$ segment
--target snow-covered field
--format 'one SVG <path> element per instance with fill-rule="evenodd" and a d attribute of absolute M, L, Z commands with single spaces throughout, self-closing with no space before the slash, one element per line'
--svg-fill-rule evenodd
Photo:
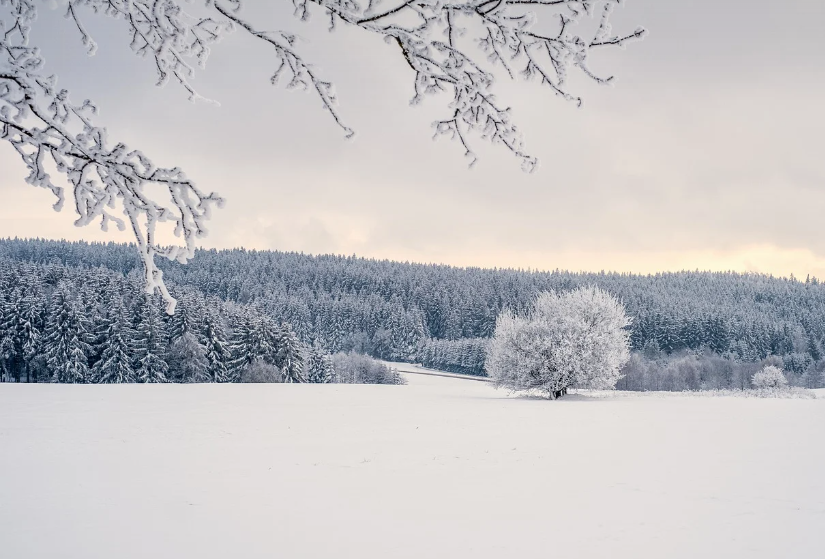
<path fill-rule="evenodd" d="M 0 557 L 12 559 L 243 558 L 321 559 L 622 557 L 633 558 L 824 558 L 825 554 L 825 400 L 673 397 L 589 398 L 577 395 L 555 402 L 505 396 L 485 383 L 410 374 L 408 386 L 292 385 L 0 385 Z"/>

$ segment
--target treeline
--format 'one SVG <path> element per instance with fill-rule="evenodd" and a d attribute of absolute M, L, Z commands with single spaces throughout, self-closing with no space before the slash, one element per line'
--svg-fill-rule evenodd
<path fill-rule="evenodd" d="M 456 373 L 474 375 L 485 375 L 485 356 L 488 339 L 484 338 L 470 338 L 459 340 L 430 340 L 424 344 L 420 354 L 420 361 L 424 367 Z"/>
<path fill-rule="evenodd" d="M 620 390 L 643 391 L 680 391 L 736 389 L 741 390 L 753 388 L 753 375 L 767 366 L 773 366 L 781 369 L 790 386 L 805 388 L 819 388 L 825 386 L 825 360 L 799 363 L 795 355 L 771 356 L 757 362 L 741 361 L 728 354 L 723 356 L 709 350 L 697 351 L 684 350 L 670 354 L 649 350 L 645 352 L 633 352 L 629 361 L 622 370 L 623 375 L 615 387 Z"/>
<path fill-rule="evenodd" d="M 773 355 L 805 355 L 814 363 L 822 358 L 822 344 L 825 333 L 825 287 L 815 277 L 802 281 L 756 274 L 686 272 L 649 275 L 599 273 L 541 272 L 504 269 L 485 269 L 413 264 L 338 256 L 308 256 L 303 254 L 236 249 L 227 251 L 201 250 L 186 266 L 166 261 L 160 262 L 166 278 L 175 285 L 189 287 L 207 296 L 244 305 L 253 304 L 263 314 L 287 323 L 305 344 L 318 344 L 330 353 L 353 350 L 389 360 L 421 360 L 421 352 L 429 339 L 454 340 L 491 337 L 497 315 L 505 307 L 523 311 L 538 292 L 551 289 L 565 291 L 593 283 L 622 299 L 632 320 L 631 341 L 634 350 L 656 349 L 668 353 L 705 348 L 752 363 Z M 0 257 L 35 263 L 58 263 L 69 266 L 100 267 L 128 275 L 140 267 L 134 247 L 126 245 L 75 243 L 39 240 L 0 240 Z"/>
<path fill-rule="evenodd" d="M 733 360 L 756 363 L 772 355 L 781 356 L 790 370 L 801 371 L 822 360 L 825 331 L 825 287 L 815 277 L 802 281 L 756 274 L 685 272 L 650 275 L 554 272 L 467 268 L 403 263 L 338 256 L 308 256 L 302 254 L 238 249 L 222 251 L 202 250 L 186 265 L 160 260 L 166 280 L 180 290 L 189 289 L 207 299 L 254 309 L 261 315 L 288 324 L 304 345 L 317 347 L 328 353 L 355 351 L 391 361 L 425 361 L 440 368 L 466 367 L 467 358 L 451 356 L 462 352 L 431 345 L 433 340 L 457 341 L 491 336 L 496 318 L 503 307 L 523 311 L 538 292 L 551 289 L 565 291 L 593 283 L 620 298 L 632 318 L 631 341 L 633 350 L 669 354 L 706 349 Z M 139 276 L 140 265 L 134 246 L 39 240 L 0 240 L 0 257 L 15 261 L 93 269 L 101 267 L 130 278 Z"/>
<path fill-rule="evenodd" d="M 347 378 L 336 375 L 333 357 L 321 347 L 305 345 L 291 327 L 251 305 L 243 305 L 207 296 L 192 288 L 170 285 L 178 301 L 177 312 L 171 317 L 165 314 L 159 297 L 146 294 L 140 277 L 135 274 L 127 275 L 104 268 L 69 267 L 57 262 L 39 264 L 0 258 L 0 380 L 21 382 L 97 383 L 214 382 L 268 381 L 273 382 L 348 382 Z"/>

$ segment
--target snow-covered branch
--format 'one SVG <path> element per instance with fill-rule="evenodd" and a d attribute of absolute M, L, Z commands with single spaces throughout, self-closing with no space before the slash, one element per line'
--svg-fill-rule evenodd
<path fill-rule="evenodd" d="M 521 161 L 524 170 L 534 171 L 538 159 L 526 150 L 521 132 L 511 117 L 511 108 L 499 102 L 493 92 L 497 67 L 510 76 L 537 80 L 566 100 L 582 102 L 566 88 L 570 68 L 577 68 L 597 83 L 609 83 L 613 77 L 600 77 L 588 67 L 590 49 L 623 45 L 644 35 L 642 28 L 628 34 L 613 34 L 609 19 L 613 8 L 623 0 L 394 0 L 293 0 L 296 17 L 307 21 L 314 10 L 326 15 L 333 30 L 338 22 L 380 35 L 390 44 L 397 46 L 404 63 L 414 72 L 412 105 L 426 96 L 445 92 L 450 98 L 445 116 L 433 123 L 436 136 L 446 135 L 459 142 L 472 165 L 476 160 L 472 136 L 503 146 Z M 55 167 L 69 181 L 80 227 L 98 219 L 104 231 L 110 222 L 133 229 L 145 265 L 148 290 L 160 289 L 173 313 L 175 301 L 167 292 L 153 257 L 156 253 L 181 262 L 193 255 L 195 239 L 204 235 L 211 208 L 222 201 L 216 194 L 201 192 L 179 168 L 159 168 L 141 152 L 118 142 L 110 147 L 105 128 L 95 124 L 96 106 L 88 100 L 76 104 L 65 89 L 58 89 L 56 77 L 42 73 L 44 61 L 38 49 L 29 44 L 29 32 L 37 17 L 37 0 L 0 0 L 0 138 L 11 144 L 29 169 L 28 183 L 49 189 L 57 196 L 56 210 L 64 204 L 64 189 L 53 182 L 47 168 Z M 229 32 L 240 29 L 274 51 L 277 67 L 271 78 L 273 84 L 286 77 L 287 87 L 304 89 L 315 94 L 348 138 L 354 134 L 338 111 L 334 88 L 296 49 L 296 35 L 285 31 L 265 31 L 243 16 L 243 0 L 203 0 L 185 11 L 180 0 L 65 0 L 65 12 L 90 56 L 98 47 L 83 21 L 83 9 L 118 20 L 128 27 L 133 52 L 154 62 L 159 85 L 177 81 L 192 101 L 204 100 L 190 83 L 197 67 L 204 68 L 213 45 Z M 180 246 L 161 246 L 156 237 L 156 225 L 165 221 L 173 221 L 175 233 L 184 239 Z M 597 30 L 587 39 L 572 32 L 581 19 L 601 13 Z M 145 191 L 150 184 L 163 186 L 172 204 L 158 202 Z M 555 22 L 554 33 L 543 32 Z"/>
<path fill-rule="evenodd" d="M 57 198 L 55 209 L 60 209 L 64 202 L 64 189 L 53 181 L 47 167 L 52 166 L 68 180 L 78 218 L 74 224 L 83 226 L 99 219 L 103 231 L 112 223 L 122 230 L 129 226 L 133 230 L 145 268 L 147 291 L 160 290 L 167 302 L 167 312 L 173 312 L 175 302 L 164 286 L 161 273 L 154 261 L 154 255 L 158 254 L 183 263 L 194 254 L 196 239 L 206 234 L 205 221 L 209 218 L 213 204 L 222 204 L 217 194 L 201 192 L 179 168 L 158 168 L 146 155 L 121 143 L 110 146 L 106 129 L 94 124 L 97 107 L 90 100 L 74 103 L 65 89 L 58 89 L 56 77 L 42 74 L 43 60 L 37 48 L 28 45 L 28 31 L 37 14 L 32 0 L 0 0 L 0 5 L 10 8 L 11 19 L 0 20 L 0 137 L 12 145 L 29 170 L 27 183 L 51 190 Z M 156 238 L 156 226 L 162 222 L 173 222 L 175 234 L 184 241 L 178 246 L 162 246 Z M 153 199 L 145 190 L 150 184 L 161 185 L 169 195 L 172 205 L 166 205 Z M 78 22 L 86 44 L 94 44 Z M 74 14 L 73 3 L 69 3 L 69 15 Z M 119 203 L 121 207 L 119 214 L 114 211 Z"/>
<path fill-rule="evenodd" d="M 558 96 L 581 105 L 582 100 L 566 89 L 570 68 L 578 68 L 588 77 L 601 84 L 611 83 L 612 76 L 600 77 L 588 67 L 590 49 L 608 46 L 622 47 L 630 41 L 643 38 L 645 31 L 641 28 L 624 35 L 613 35 L 609 16 L 621 0 L 478 0 L 452 2 L 448 0 L 410 0 L 388 7 L 378 0 L 371 1 L 365 6 L 351 0 L 295 0 L 297 16 L 305 20 L 309 18 L 311 4 L 320 7 L 330 19 L 332 28 L 337 20 L 383 36 L 388 42 L 398 45 L 405 62 L 415 73 L 413 104 L 419 103 L 425 95 L 447 92 L 452 96 L 447 117 L 434 123 L 436 135 L 446 135 L 458 141 L 473 164 L 477 160 L 468 137 L 474 132 L 494 144 L 504 146 L 521 161 L 525 171 L 534 171 L 538 159 L 526 151 L 521 132 L 511 118 L 510 108 L 499 104 L 492 90 L 495 80 L 495 67 L 501 67 L 511 79 L 519 75 L 528 80 L 536 79 Z M 589 40 L 572 31 L 584 17 L 596 15 L 600 9 L 601 19 L 598 27 Z M 555 23 L 556 31 L 550 35 L 537 32 L 537 28 L 546 28 L 548 20 Z M 481 52 L 469 48 L 473 42 Z"/>

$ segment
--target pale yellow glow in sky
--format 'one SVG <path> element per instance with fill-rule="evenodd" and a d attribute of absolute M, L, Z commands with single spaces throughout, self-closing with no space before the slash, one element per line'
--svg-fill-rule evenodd
<path fill-rule="evenodd" d="M 340 231 L 330 228 L 337 241 L 337 253 L 400 261 L 431 262 L 462 266 L 529 268 L 538 270 L 611 271 L 647 274 L 668 271 L 697 270 L 752 272 L 786 276 L 793 274 L 800 280 L 809 275 L 825 279 L 825 259 L 804 247 L 787 249 L 770 244 L 745 245 L 726 250 L 705 249 L 633 251 L 601 250 L 554 250 L 550 247 L 543 251 L 531 251 L 496 248 L 484 250 L 467 249 L 456 251 L 448 247 L 430 247 L 423 249 L 392 247 L 365 250 L 368 227 L 359 229 L 356 223 L 339 223 Z M 39 237 L 75 240 L 131 242 L 130 231 L 121 233 L 113 229 L 104 234 L 96 225 L 82 228 L 72 226 L 71 207 L 58 214 L 47 208 L 52 199 L 48 192 L 19 184 L 14 205 L 4 204 L 0 209 L 0 236 Z M 275 249 L 321 253 L 325 252 L 323 245 L 308 251 L 305 234 L 284 238 L 284 247 L 272 246 L 265 235 L 256 235 L 253 229 L 237 229 L 225 236 L 208 237 L 199 245 L 208 248 L 229 248 L 241 246 L 252 249 Z M 261 219 L 257 224 L 257 231 L 265 231 L 274 225 L 271 220 Z"/>

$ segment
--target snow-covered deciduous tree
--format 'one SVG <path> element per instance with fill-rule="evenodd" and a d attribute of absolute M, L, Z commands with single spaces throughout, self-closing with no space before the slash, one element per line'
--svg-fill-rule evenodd
<path fill-rule="evenodd" d="M 598 76 L 590 67 L 590 55 L 600 49 L 622 46 L 645 35 L 641 27 L 626 33 L 613 33 L 609 15 L 624 0 L 399 0 L 390 5 L 389 0 L 293 0 L 296 17 L 306 22 L 314 12 L 328 18 L 330 29 L 343 24 L 380 37 L 398 49 L 400 63 L 410 68 L 413 79 L 412 105 L 427 95 L 445 93 L 449 99 L 444 117 L 433 123 L 436 136 L 445 135 L 459 142 L 470 161 L 475 162 L 471 135 L 505 147 L 531 172 L 538 162 L 527 150 L 509 107 L 499 101 L 493 91 L 497 74 L 540 81 L 552 94 L 581 105 L 581 99 L 568 90 L 568 77 L 575 68 L 597 83 L 609 84 L 613 76 Z M 27 183 L 52 190 L 57 199 L 56 210 L 64 204 L 64 189 L 52 179 L 47 167 L 53 165 L 69 182 L 79 227 L 98 220 L 104 231 L 110 223 L 133 230 L 143 260 L 147 291 L 161 290 L 170 314 L 175 304 L 153 259 L 156 253 L 182 263 L 193 256 L 196 238 L 204 236 L 212 208 L 222 202 L 218 195 L 201 191 L 180 168 L 159 168 L 142 151 L 109 141 L 106 129 L 95 123 L 97 108 L 90 100 L 74 101 L 67 90 L 58 88 L 56 76 L 44 74 L 44 60 L 38 48 L 29 42 L 30 29 L 36 24 L 39 0 L 0 0 L 0 138 L 10 142 L 28 168 Z M 244 15 L 244 0 L 205 0 L 185 5 L 179 0 L 65 0 L 65 14 L 91 56 L 98 46 L 83 24 L 84 10 L 106 15 L 127 30 L 133 52 L 152 61 L 160 86 L 171 80 L 181 85 L 191 100 L 201 99 L 190 83 L 196 66 L 204 67 L 214 44 L 229 32 L 237 30 L 252 37 L 272 53 L 276 69 L 271 78 L 273 84 L 284 78 L 288 87 L 310 90 L 349 138 L 354 133 L 339 113 L 334 87 L 302 56 L 294 32 L 264 30 Z M 156 233 L 158 223 L 169 221 L 183 241 L 177 246 L 161 246 Z M 152 184 L 162 187 L 170 201 L 159 200 L 147 193 Z M 597 19 L 590 33 L 578 23 L 591 15 Z"/>
<path fill-rule="evenodd" d="M 515 390 L 537 389 L 554 399 L 565 394 L 570 387 L 613 389 L 621 374 L 620 370 L 629 358 L 629 333 L 626 328 L 630 323 L 622 303 L 610 294 L 595 286 L 579 288 L 568 293 L 544 292 L 539 295 L 526 315 L 522 317 L 506 309 L 498 318 L 494 336 L 488 346 L 487 371 L 497 386 Z"/>
<path fill-rule="evenodd" d="M 759 389 L 779 389 L 787 387 L 788 383 L 786 376 L 780 368 L 772 365 L 768 365 L 753 375 L 752 380 L 753 387 Z"/>

